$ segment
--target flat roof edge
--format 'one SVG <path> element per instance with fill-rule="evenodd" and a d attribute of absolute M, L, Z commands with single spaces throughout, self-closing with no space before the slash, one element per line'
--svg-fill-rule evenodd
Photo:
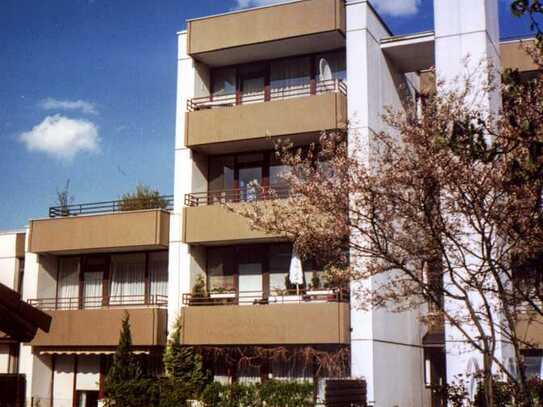
<path fill-rule="evenodd" d="M 285 0 L 283 1 L 279 1 L 275 3 L 267 5 L 261 6 L 236 9 L 227 12 L 198 17 L 184 20 L 187 22 L 202 20 L 241 13 L 257 10 L 270 8 L 284 5 L 288 4 L 297 3 L 305 1 L 311 1 L 309 0 Z"/>

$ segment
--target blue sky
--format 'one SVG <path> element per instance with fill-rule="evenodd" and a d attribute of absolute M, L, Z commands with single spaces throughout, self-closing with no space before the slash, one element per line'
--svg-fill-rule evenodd
<path fill-rule="evenodd" d="M 173 150 L 175 115 L 176 60 L 176 32 L 183 29 L 185 19 L 228 11 L 236 8 L 266 4 L 276 0 L 1 0 L 0 9 L 0 230 L 24 227 L 29 218 L 46 217 L 48 207 L 56 202 L 56 192 L 70 178 L 75 203 L 117 199 L 121 193 L 132 190 L 139 181 L 152 186 L 167 194 L 173 191 Z M 398 34 L 432 29 L 432 0 L 377 0 L 373 1 L 393 31 Z M 528 33 L 528 23 L 508 16 L 506 0 L 500 0 L 503 37 L 508 37 Z"/>

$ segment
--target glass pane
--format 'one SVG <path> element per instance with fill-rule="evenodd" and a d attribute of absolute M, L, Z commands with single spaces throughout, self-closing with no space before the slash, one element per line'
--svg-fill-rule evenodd
<path fill-rule="evenodd" d="M 167 301 L 168 291 L 168 252 L 161 252 L 149 253 L 149 270 L 150 288 L 151 302 L 155 304 L 165 302 Z"/>
<path fill-rule="evenodd" d="M 79 301 L 79 275 L 80 265 L 79 258 L 75 257 L 68 258 L 60 258 L 58 281 L 58 298 L 57 305 L 59 308 L 70 309 L 77 309 Z"/>
<path fill-rule="evenodd" d="M 235 94 L 236 90 L 236 75 L 235 68 L 226 68 L 222 69 L 218 69 L 213 71 L 213 95 L 215 96 L 228 95 Z"/>
<path fill-rule="evenodd" d="M 303 88 L 309 89 L 310 71 L 310 58 L 308 57 L 299 58 L 289 59 L 272 62 L 271 67 L 271 79 L 270 77 L 271 94 L 272 98 L 279 98 L 291 96 L 304 96 Z"/>
<path fill-rule="evenodd" d="M 346 56 L 344 51 L 335 51 L 337 52 L 332 52 L 318 55 L 316 58 L 317 72 L 317 79 L 320 81 L 333 80 L 338 79 L 342 80 L 346 80 Z"/>
<path fill-rule="evenodd" d="M 263 76 L 261 77 L 243 79 L 241 85 L 242 101 L 246 103 L 251 102 L 258 102 L 264 100 L 264 92 L 265 80 Z"/>
<path fill-rule="evenodd" d="M 208 278 L 209 288 L 211 292 L 224 291 L 234 291 L 234 277 L 231 265 L 234 256 L 233 251 L 225 248 L 209 248 L 207 253 L 208 259 Z"/>
<path fill-rule="evenodd" d="M 269 172 L 269 179 L 270 187 L 273 188 L 279 197 L 286 197 L 288 190 L 288 183 L 284 177 L 289 174 L 290 170 L 290 166 L 281 164 L 271 165 Z"/>
<path fill-rule="evenodd" d="M 525 359 L 526 373 L 528 377 L 543 377 L 542 374 L 542 365 L 543 357 L 539 356 L 526 356 Z"/>
<path fill-rule="evenodd" d="M 110 304 L 143 304 L 145 299 L 145 253 L 136 254 L 114 255 L 111 258 L 111 277 Z"/>
<path fill-rule="evenodd" d="M 250 167 L 248 168 L 243 168 L 239 170 L 239 177 L 240 199 L 243 201 L 253 201 L 258 198 L 259 188 L 258 186 L 261 185 L 262 177 L 262 167 Z"/>
<path fill-rule="evenodd" d="M 93 272 L 84 272 L 83 291 L 83 303 L 85 308 L 94 308 L 102 306 L 102 298 L 103 292 L 102 288 L 103 276 L 103 271 L 97 271 Z"/>
<path fill-rule="evenodd" d="M 234 189 L 234 156 L 220 156 L 218 157 L 210 157 L 209 168 L 209 191 L 221 191 Z"/>
<path fill-rule="evenodd" d="M 286 286 L 285 282 L 288 277 L 292 249 L 290 244 L 270 245 L 269 272 L 270 270 L 270 291 L 272 295 L 279 290 L 285 290 Z"/>
<path fill-rule="evenodd" d="M 262 298 L 263 282 L 262 272 L 263 270 L 263 260 L 262 251 L 254 247 L 245 247 L 237 249 L 237 252 L 239 287 L 240 304 L 251 305 Z"/>

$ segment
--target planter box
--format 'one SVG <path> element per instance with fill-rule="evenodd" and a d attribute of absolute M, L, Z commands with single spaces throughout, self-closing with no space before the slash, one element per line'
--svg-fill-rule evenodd
<path fill-rule="evenodd" d="M 269 298 L 269 304 L 282 304 L 299 303 L 303 302 L 303 295 L 301 294 L 299 295 L 289 295 L 283 296 L 279 295 L 270 295 Z"/>
<path fill-rule="evenodd" d="M 211 293 L 210 296 L 211 299 L 229 299 L 234 298 L 236 297 L 236 293 Z"/>

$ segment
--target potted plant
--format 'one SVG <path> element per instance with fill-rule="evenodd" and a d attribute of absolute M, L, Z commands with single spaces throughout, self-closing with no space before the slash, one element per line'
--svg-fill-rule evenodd
<path fill-rule="evenodd" d="M 216 300 L 221 303 L 226 304 L 230 303 L 234 301 L 236 297 L 236 292 L 232 289 L 228 289 L 224 287 L 215 287 L 211 290 L 210 294 L 210 298 L 215 301 Z"/>
<path fill-rule="evenodd" d="M 325 267 L 324 272 L 324 276 L 326 280 L 325 286 L 331 293 L 326 296 L 329 302 L 341 300 L 343 297 L 348 298 L 350 278 L 351 274 L 349 267 L 346 267 L 330 264 Z"/>
<path fill-rule="evenodd" d="M 205 303 L 208 296 L 206 290 L 206 284 L 204 279 L 202 275 L 198 275 L 192 289 L 190 302 L 189 305 L 201 305 Z"/>
<path fill-rule="evenodd" d="M 307 294 L 312 300 L 316 300 L 321 299 L 327 300 L 329 295 L 334 295 L 333 289 L 323 286 L 317 272 L 315 272 L 312 277 L 311 282 L 310 288 L 307 292 Z"/>

